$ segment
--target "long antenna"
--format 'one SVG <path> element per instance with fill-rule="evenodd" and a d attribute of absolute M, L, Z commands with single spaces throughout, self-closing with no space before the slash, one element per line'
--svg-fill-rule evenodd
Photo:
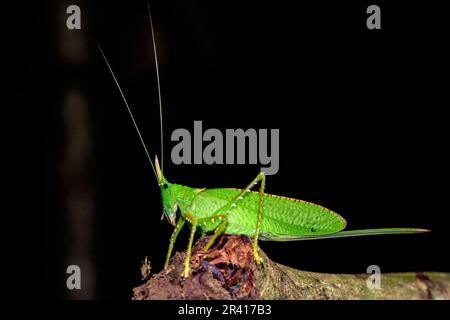
<path fill-rule="evenodd" d="M 164 165 L 164 161 L 163 138 L 163 132 L 162 109 L 162 103 L 160 85 L 159 67 L 157 53 L 156 45 L 156 41 L 154 33 L 154 29 L 153 24 L 149 1 L 147 1 L 148 11 L 150 22 L 151 31 L 153 48 L 155 62 L 156 74 L 157 81 L 158 97 L 159 104 L 160 126 L 160 135 L 161 155 L 160 153 L 161 159 L 161 170 L 163 173 Z"/>
<path fill-rule="evenodd" d="M 99 49 L 108 68 L 111 74 L 120 93 L 125 104 L 129 114 L 131 118 L 136 131 L 150 163 L 156 178 L 158 182 L 158 179 L 157 174 L 152 160 L 142 137 L 141 133 L 135 120 L 133 114 L 129 105 L 114 73 L 101 47 L 97 40 L 96 41 Z"/>

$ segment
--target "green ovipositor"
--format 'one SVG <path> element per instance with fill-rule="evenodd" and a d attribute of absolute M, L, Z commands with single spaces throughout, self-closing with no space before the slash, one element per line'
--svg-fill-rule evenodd
<path fill-rule="evenodd" d="M 245 235 L 253 239 L 253 253 L 257 264 L 261 263 L 257 249 L 258 240 L 281 241 L 290 241 L 374 235 L 420 233 L 430 231 L 425 229 L 413 228 L 388 228 L 355 230 L 343 231 L 347 223 L 342 216 L 328 209 L 316 204 L 292 198 L 268 194 L 264 192 L 266 177 L 262 171 L 244 188 L 215 188 L 211 189 L 190 187 L 169 182 L 163 174 L 163 160 L 160 165 L 157 156 L 153 162 L 134 118 L 130 107 L 125 97 L 114 73 L 103 51 L 99 45 L 100 51 L 122 97 L 126 107 L 155 175 L 161 193 L 164 215 L 175 228 L 170 239 L 165 268 L 167 267 L 175 241 L 180 231 L 186 222 L 191 225 L 191 229 L 182 277 L 188 277 L 191 250 L 195 233 L 199 229 L 204 233 L 213 233 L 204 250 L 208 250 L 220 233 Z M 162 112 L 160 86 L 155 37 L 151 15 L 149 6 L 150 25 L 156 66 L 156 73 L 158 89 L 161 136 L 161 153 L 163 153 L 163 147 Z M 259 189 L 253 192 L 253 187 L 259 183 Z"/>

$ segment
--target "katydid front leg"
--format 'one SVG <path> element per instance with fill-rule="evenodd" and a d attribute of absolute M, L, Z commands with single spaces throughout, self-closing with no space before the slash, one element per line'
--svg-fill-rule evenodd
<path fill-rule="evenodd" d="M 182 216 L 180 216 L 172 234 L 170 238 L 169 246 L 167 254 L 166 259 L 164 266 L 164 268 L 165 270 L 168 266 L 172 250 L 177 237 L 185 222 L 186 221 L 184 217 Z"/>

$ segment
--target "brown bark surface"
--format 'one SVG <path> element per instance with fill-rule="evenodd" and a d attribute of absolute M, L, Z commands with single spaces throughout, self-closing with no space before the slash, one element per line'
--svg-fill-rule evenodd
<path fill-rule="evenodd" d="M 169 299 L 342 299 L 415 299 L 419 300 L 440 299 L 450 299 L 450 274 L 446 273 L 420 272 L 381 274 L 381 289 L 369 289 L 367 285 L 368 274 L 330 274 L 310 272 L 298 270 L 273 262 L 260 250 L 260 255 L 263 261 L 262 266 L 257 266 L 253 258 L 251 242 L 247 237 L 234 235 L 222 235 L 208 252 L 204 252 L 203 248 L 209 237 L 205 237 L 199 240 L 193 249 L 191 263 L 191 274 L 189 278 L 183 279 L 179 276 L 183 270 L 185 253 L 176 253 L 171 260 L 168 268 L 154 275 L 144 284 L 133 289 L 133 299 L 138 300 Z"/>

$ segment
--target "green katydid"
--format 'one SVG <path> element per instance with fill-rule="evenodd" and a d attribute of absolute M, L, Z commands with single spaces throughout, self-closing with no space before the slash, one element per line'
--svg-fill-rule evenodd
<path fill-rule="evenodd" d="M 150 6 L 148 6 L 149 17 L 156 71 L 160 120 L 161 148 L 161 167 L 156 155 L 153 163 L 132 112 L 115 75 L 101 47 L 99 49 L 119 91 L 155 175 L 161 193 L 163 208 L 163 216 L 175 227 L 171 236 L 164 268 L 167 268 L 174 244 L 179 233 L 187 221 L 191 226 L 190 236 L 184 263 L 184 270 L 180 276 L 188 278 L 191 250 L 195 234 L 198 228 L 204 233 L 213 232 L 212 236 L 204 248 L 206 252 L 221 233 L 245 235 L 253 239 L 253 253 L 256 262 L 260 265 L 261 261 L 257 249 L 258 239 L 273 241 L 292 241 L 374 235 L 420 233 L 430 231 L 425 229 L 413 228 L 388 228 L 355 230 L 343 231 L 346 225 L 345 219 L 335 212 L 316 204 L 296 199 L 268 194 L 264 192 L 266 177 L 262 171 L 244 189 L 222 188 L 207 189 L 203 188 L 194 188 L 169 182 L 163 174 L 163 137 L 161 96 L 156 44 Z M 259 182 L 260 188 L 257 192 L 250 190 Z"/>

